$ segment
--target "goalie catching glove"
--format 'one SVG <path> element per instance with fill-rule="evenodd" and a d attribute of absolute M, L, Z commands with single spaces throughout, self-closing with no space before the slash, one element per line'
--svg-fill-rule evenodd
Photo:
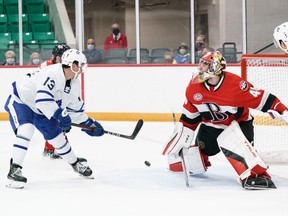
<path fill-rule="evenodd" d="M 91 118 L 89 118 L 84 122 L 80 124 L 93 128 L 93 130 L 91 130 L 84 128 L 80 130 L 86 133 L 91 136 L 102 136 L 104 134 L 104 130 L 100 123 L 95 120 Z"/>
<path fill-rule="evenodd" d="M 288 110 L 286 110 L 281 114 L 280 115 L 277 111 L 273 110 L 268 110 L 268 114 L 274 119 L 278 120 L 286 124 L 288 124 Z"/>

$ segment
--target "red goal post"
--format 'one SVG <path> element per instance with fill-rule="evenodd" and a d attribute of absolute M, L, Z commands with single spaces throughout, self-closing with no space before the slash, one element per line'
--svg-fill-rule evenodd
<path fill-rule="evenodd" d="M 241 77 L 254 85 L 254 87 L 263 89 L 275 95 L 288 107 L 288 55 L 284 54 L 243 54 L 241 60 Z M 267 114 L 254 110 L 250 110 L 255 119 L 254 124 L 255 133 L 254 134 L 254 145 L 256 149 L 262 157 L 267 163 L 288 163 L 288 126 L 276 120 L 274 120 Z"/>

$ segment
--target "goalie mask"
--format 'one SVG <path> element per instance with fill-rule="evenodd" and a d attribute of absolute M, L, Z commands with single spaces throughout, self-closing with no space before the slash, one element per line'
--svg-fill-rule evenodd
<path fill-rule="evenodd" d="M 279 47 L 286 53 L 288 53 L 288 22 L 286 22 L 276 27 L 273 34 L 274 39 L 274 43 L 277 49 Z"/>
<path fill-rule="evenodd" d="M 74 77 L 75 80 L 81 72 L 85 72 L 87 68 L 87 60 L 84 54 L 78 50 L 76 49 L 69 49 L 63 53 L 61 60 L 62 65 L 70 66 L 71 71 L 75 74 Z M 73 68 L 73 64 L 76 64 L 78 67 L 78 71 L 74 71 Z"/>
<path fill-rule="evenodd" d="M 202 57 L 199 62 L 198 68 L 199 72 L 198 77 L 198 82 L 203 82 L 213 77 L 222 75 L 222 71 L 226 68 L 226 61 L 225 59 L 219 51 L 215 51 L 217 52 L 209 52 Z"/>

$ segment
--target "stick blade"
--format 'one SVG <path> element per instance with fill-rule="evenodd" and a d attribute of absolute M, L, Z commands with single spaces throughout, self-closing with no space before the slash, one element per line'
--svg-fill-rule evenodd
<path fill-rule="evenodd" d="M 131 136 L 131 139 L 134 140 L 138 134 L 142 127 L 144 123 L 145 122 L 141 119 L 139 119 Z"/>

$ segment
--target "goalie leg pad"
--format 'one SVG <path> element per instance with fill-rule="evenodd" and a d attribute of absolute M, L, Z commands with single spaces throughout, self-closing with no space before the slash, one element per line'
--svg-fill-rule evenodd
<path fill-rule="evenodd" d="M 200 150 L 199 146 L 192 146 L 188 149 L 187 154 L 183 154 L 183 157 L 186 165 L 189 170 L 190 174 L 193 175 L 198 174 L 202 174 L 206 172 L 207 170 L 203 156 Z M 183 152 L 185 152 L 184 150 Z"/>
<path fill-rule="evenodd" d="M 258 176 L 264 174 L 268 168 L 268 167 L 251 144 L 244 135 L 237 122 L 233 121 L 229 127 L 227 128 L 218 136 L 217 141 L 222 151 L 235 170 L 239 176 L 241 180 L 243 180 L 251 176 Z"/>
<path fill-rule="evenodd" d="M 199 146 L 191 146 L 188 150 L 186 147 L 184 152 L 183 150 L 183 156 L 184 162 L 191 175 L 197 174 L 201 174 L 207 171 L 207 167 L 206 165 L 207 161 L 209 162 L 207 156 L 202 154 L 200 150 Z M 169 170 L 175 172 L 182 172 L 183 168 L 181 158 L 178 154 L 174 154 L 176 155 L 168 155 L 167 159 L 168 157 Z M 210 162 L 208 166 L 211 165 Z"/>
<path fill-rule="evenodd" d="M 183 147 L 188 148 L 190 147 L 194 137 L 194 131 L 189 128 L 185 127 L 184 127 L 182 122 L 177 122 L 175 125 L 175 127 L 172 135 L 168 142 L 164 147 L 162 154 L 165 155 L 174 155 L 178 154 Z"/>

